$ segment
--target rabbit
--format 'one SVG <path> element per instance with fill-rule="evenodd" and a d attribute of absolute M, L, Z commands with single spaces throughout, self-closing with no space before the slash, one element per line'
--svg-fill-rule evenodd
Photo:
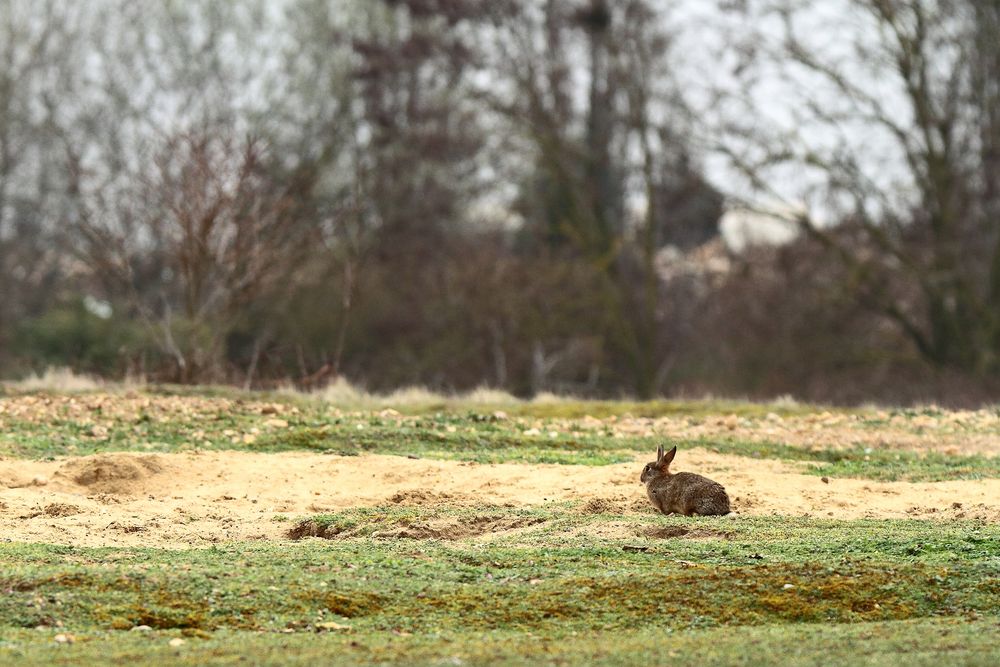
<path fill-rule="evenodd" d="M 657 451 L 657 459 L 644 467 L 639 480 L 647 486 L 647 494 L 653 505 L 664 514 L 702 515 L 725 515 L 731 512 L 729 498 L 723 486 L 716 482 L 700 475 L 684 472 L 673 474 L 669 472 L 669 465 L 673 460 L 677 449 L 675 445 L 668 453 L 660 446 Z"/>

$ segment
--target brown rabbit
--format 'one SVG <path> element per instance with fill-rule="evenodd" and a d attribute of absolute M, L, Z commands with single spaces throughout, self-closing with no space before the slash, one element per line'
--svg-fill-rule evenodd
<path fill-rule="evenodd" d="M 657 449 L 657 460 L 646 465 L 639 480 L 647 486 L 647 494 L 654 506 L 664 514 L 702 515 L 701 516 L 730 514 L 730 504 L 728 496 L 723 486 L 707 478 L 696 474 L 685 472 L 674 474 L 670 473 L 669 466 L 676 453 L 676 447 L 665 453 L 662 446 Z"/>

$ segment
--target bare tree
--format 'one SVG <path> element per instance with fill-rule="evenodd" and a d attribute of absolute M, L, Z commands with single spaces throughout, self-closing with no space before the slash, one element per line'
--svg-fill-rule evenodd
<path fill-rule="evenodd" d="M 827 28 L 837 39 L 819 46 L 810 39 L 808 24 L 820 5 L 798 1 L 744 3 L 757 25 L 770 25 L 777 38 L 755 32 L 741 53 L 754 55 L 740 66 L 747 81 L 768 67 L 785 75 L 790 121 L 782 131 L 763 132 L 760 122 L 733 121 L 724 150 L 757 191 L 775 198 L 789 193 L 778 185 L 789 167 L 798 171 L 792 182 L 808 185 L 797 192 L 842 225 L 822 225 L 806 214 L 799 219 L 801 228 L 851 269 L 851 290 L 859 301 L 893 321 L 929 363 L 972 371 L 1000 371 L 1000 219 L 996 214 L 996 148 L 1000 143 L 996 111 L 1000 42 L 989 26 L 997 24 L 997 3 L 968 0 L 847 0 L 841 8 L 842 30 Z"/>
<path fill-rule="evenodd" d="M 7 346 L 7 339 L 18 320 L 45 309 L 64 270 L 57 241 L 58 228 L 54 221 L 65 209 L 60 165 L 63 157 L 53 127 L 59 116 L 71 103 L 58 95 L 65 80 L 59 73 L 68 71 L 79 52 L 79 8 L 50 0 L 36 3 L 12 2 L 0 5 L 0 277 L 4 295 L 0 302 L 0 357 Z"/>
<path fill-rule="evenodd" d="M 481 187 L 479 169 L 485 133 L 479 121 L 479 110 L 470 95 L 469 78 L 479 65 L 472 43 L 474 27 L 504 4 L 444 0 L 436 2 L 333 2 L 317 0 L 295 6 L 292 15 L 293 32 L 300 37 L 287 56 L 292 79 L 289 91 L 299 103 L 288 111 L 301 120 L 303 130 L 292 136 L 301 159 L 296 168 L 315 173 L 316 187 L 310 195 L 326 253 L 315 276 L 330 276 L 330 310 L 338 315 L 333 339 L 322 348 L 319 361 L 339 374 L 355 309 L 365 297 L 370 265 L 376 274 L 389 266 L 411 286 L 434 275 L 465 220 L 468 208 Z M 419 314 L 420 302 L 414 302 L 407 317 Z"/>
<path fill-rule="evenodd" d="M 687 104 L 671 73 L 671 36 L 667 28 L 669 17 L 654 4 L 645 0 L 611 3 L 599 0 L 583 3 L 550 0 L 532 5 L 505 23 L 498 40 L 500 69 L 511 83 L 512 96 L 495 95 L 495 104 L 527 138 L 535 167 L 520 204 L 529 228 L 551 245 L 570 247 L 587 259 L 595 270 L 604 275 L 607 287 L 598 298 L 605 299 L 609 315 L 608 346 L 627 363 L 635 391 L 644 397 L 663 391 L 671 364 L 668 319 L 654 257 L 666 242 L 684 237 L 682 225 L 699 224 L 714 236 L 719 200 L 697 173 L 696 158 L 684 137 L 688 116 Z M 675 213 L 683 190 L 688 197 L 715 200 L 701 215 L 682 221 Z M 587 81 L 587 97 L 576 95 L 577 81 Z"/>
<path fill-rule="evenodd" d="M 126 199 L 142 204 L 97 210 L 81 207 L 79 229 L 82 253 L 118 293 L 127 295 L 131 307 L 147 323 L 162 347 L 176 362 L 176 379 L 183 381 L 226 378 L 222 347 L 225 335 L 242 314 L 255 303 L 270 300 L 290 285 L 310 230 L 301 224 L 295 199 L 288 186 L 274 183 L 269 177 L 264 146 L 255 138 L 240 142 L 217 132 L 180 134 L 167 142 L 157 153 L 150 172 Z M 255 353 L 248 375 L 257 367 Z M 116 214 L 111 225 L 107 224 L 109 214 Z M 266 339 L 267 330 L 258 333 Z M 258 351 L 262 341 L 254 342 Z"/>

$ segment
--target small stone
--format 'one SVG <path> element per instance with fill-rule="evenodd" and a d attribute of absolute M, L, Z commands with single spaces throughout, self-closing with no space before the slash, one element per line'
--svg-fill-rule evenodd
<path fill-rule="evenodd" d="M 953 502 L 951 506 L 952 509 L 961 509 L 963 506 L 961 502 Z"/>
<path fill-rule="evenodd" d="M 33 478 L 31 482 L 32 486 L 46 486 L 49 481 L 46 477 L 42 475 L 38 475 Z"/>
<path fill-rule="evenodd" d="M 75 641 L 75 637 L 71 634 L 67 633 L 60 633 L 55 636 L 54 639 L 57 643 L 67 644 L 71 644 Z"/>
<path fill-rule="evenodd" d="M 180 638 L 172 638 L 168 643 L 169 646 L 176 648 L 183 646 L 186 643 L 184 639 Z"/>
<path fill-rule="evenodd" d="M 787 583 L 782 586 L 783 590 L 788 590 L 796 588 L 793 584 Z"/>
<path fill-rule="evenodd" d="M 821 481 L 826 484 L 829 484 L 830 482 L 829 478 L 825 476 L 823 476 L 822 478 L 821 476 Z"/>
<path fill-rule="evenodd" d="M 139 625 L 131 628 L 130 631 L 133 632 L 146 632 L 151 631 L 151 627 L 147 625 Z"/>

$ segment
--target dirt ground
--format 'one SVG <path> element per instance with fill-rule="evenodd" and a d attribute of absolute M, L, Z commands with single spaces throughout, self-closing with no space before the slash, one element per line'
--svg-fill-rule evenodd
<path fill-rule="evenodd" d="M 258 454 L 235 452 L 195 453 L 162 455 L 115 454 L 42 461 L 0 459 L 0 540 L 91 546 L 203 546 L 231 540 L 282 539 L 290 524 L 274 520 L 277 514 L 292 518 L 353 507 L 392 504 L 530 507 L 554 501 L 583 501 L 584 512 L 650 513 L 638 476 L 643 462 L 602 467 L 508 464 L 489 465 L 371 455 L 346 457 L 302 453 Z M 838 518 L 975 518 L 1000 521 L 1000 480 L 913 483 L 821 478 L 800 473 L 794 465 L 688 450 L 675 469 L 700 472 L 725 484 L 738 515 L 774 514 Z"/>

